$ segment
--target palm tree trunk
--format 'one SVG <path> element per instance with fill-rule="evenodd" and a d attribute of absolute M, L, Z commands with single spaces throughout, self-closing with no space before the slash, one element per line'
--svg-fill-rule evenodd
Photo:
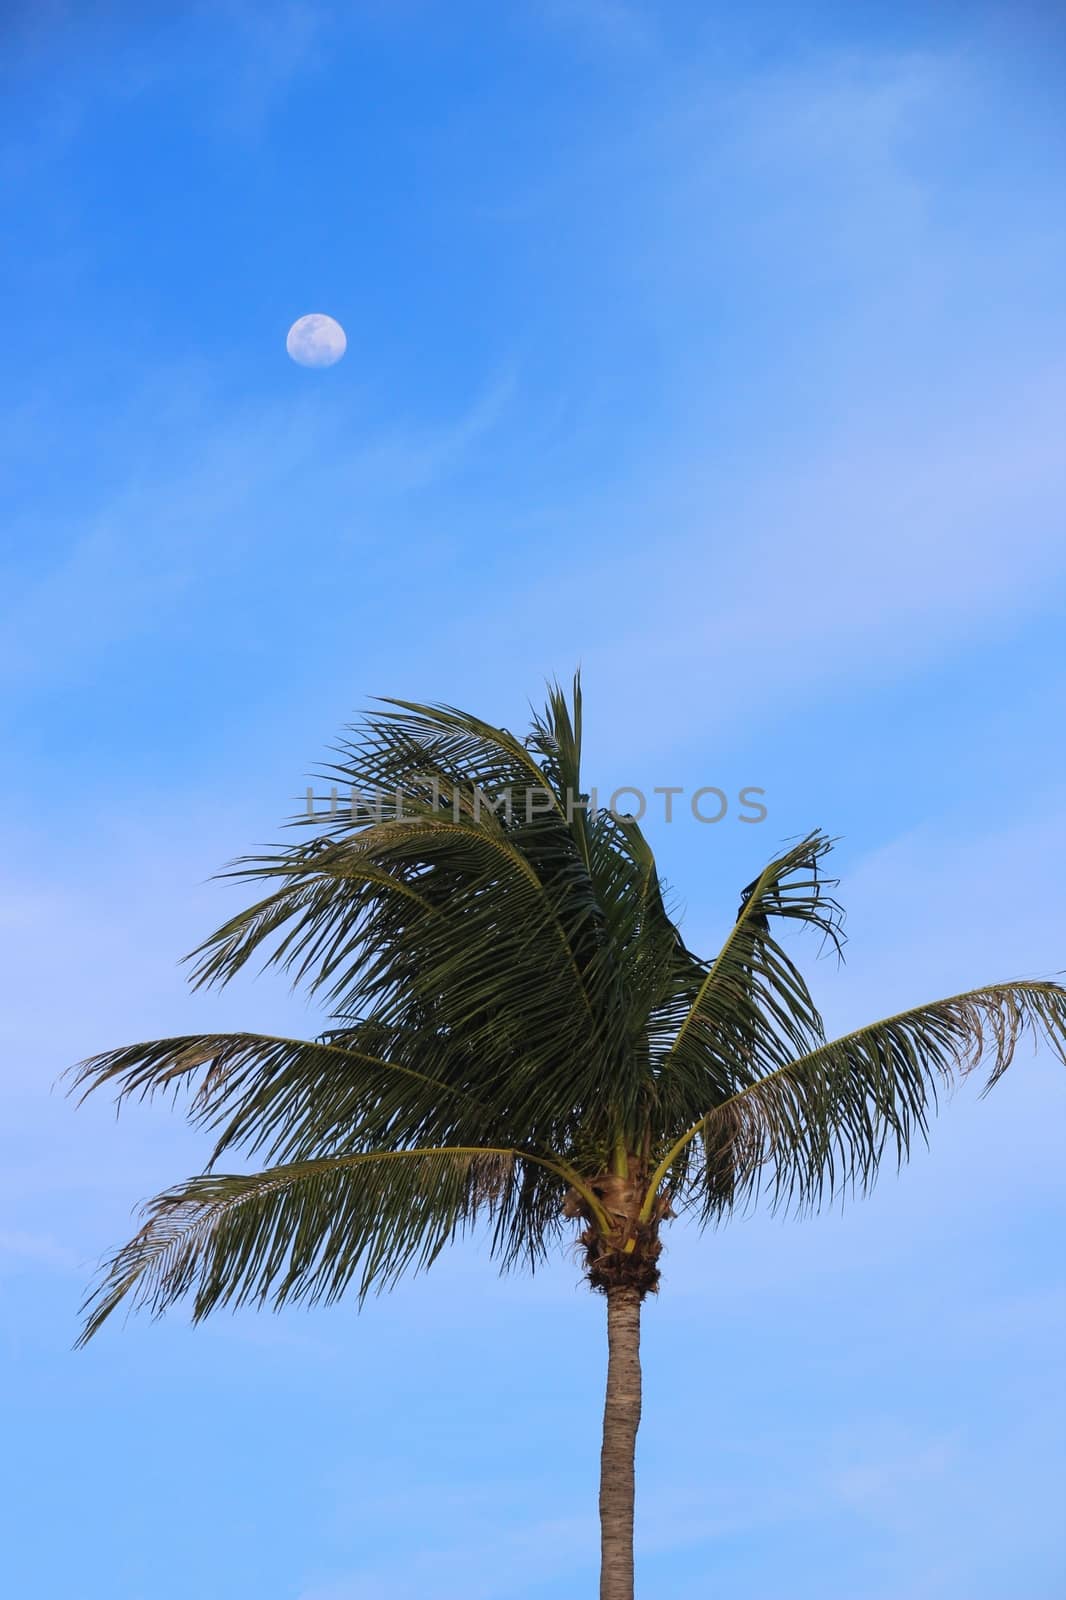
<path fill-rule="evenodd" d="M 641 1372 L 639 1352 L 640 1322 L 640 1292 L 627 1286 L 611 1286 L 607 1291 L 608 1333 L 608 1368 L 601 1457 L 600 1499 L 601 1547 L 600 1600 L 634 1600 L 633 1538 L 635 1442 L 641 1414 Z"/>

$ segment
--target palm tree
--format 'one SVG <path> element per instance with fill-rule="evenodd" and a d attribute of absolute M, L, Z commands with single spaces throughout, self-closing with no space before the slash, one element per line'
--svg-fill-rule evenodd
<path fill-rule="evenodd" d="M 650 848 L 633 820 L 582 804 L 580 684 L 569 701 L 556 685 L 525 740 L 451 708 L 391 701 L 346 736 L 328 773 L 352 787 L 351 811 L 308 819 L 311 841 L 240 860 L 231 875 L 265 887 L 265 895 L 193 951 L 195 984 L 225 983 L 257 952 L 328 1001 L 331 1028 L 314 1042 L 243 1033 L 176 1037 L 109 1051 L 73 1069 L 84 1091 L 113 1085 L 119 1099 L 187 1088 L 190 1120 L 215 1138 L 205 1171 L 150 1201 L 141 1230 L 110 1259 L 86 1306 L 85 1341 L 123 1300 L 161 1311 L 188 1295 L 197 1321 L 222 1305 L 332 1302 L 353 1285 L 358 1299 L 433 1261 L 458 1232 L 482 1221 L 502 1267 L 535 1266 L 575 1223 L 589 1285 L 607 1300 L 608 1366 L 601 1463 L 602 1600 L 633 1600 L 634 1451 L 641 1406 L 640 1305 L 658 1287 L 662 1224 L 684 1211 L 705 1226 L 765 1192 L 771 1204 L 809 1211 L 844 1188 L 867 1190 L 886 1150 L 901 1164 L 915 1135 L 924 1136 L 939 1086 L 987 1061 L 989 1087 L 1004 1072 L 1023 1033 L 1045 1038 L 1066 1060 L 1066 990 L 1048 980 L 1001 983 L 925 1004 L 829 1041 L 805 981 L 777 936 L 788 925 L 810 928 L 839 950 L 841 914 L 821 867 L 831 842 L 818 831 L 783 850 L 746 889 L 724 945 L 712 961 L 690 952 L 668 912 Z M 263 1170 L 220 1173 L 216 1163 L 235 1152 Z"/>

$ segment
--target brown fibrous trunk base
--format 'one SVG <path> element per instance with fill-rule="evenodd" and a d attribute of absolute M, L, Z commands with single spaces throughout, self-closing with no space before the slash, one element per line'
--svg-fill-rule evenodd
<path fill-rule="evenodd" d="M 583 1218 L 587 1225 L 577 1241 L 584 1251 L 586 1276 L 592 1288 L 605 1294 L 614 1289 L 633 1289 L 643 1299 L 648 1293 L 657 1293 L 660 1275 L 657 1263 L 662 1251 L 659 1230 L 662 1220 L 673 1215 L 668 1194 L 658 1196 L 650 1218 L 645 1223 L 638 1218 L 644 1188 L 639 1178 L 627 1179 L 611 1174 L 602 1174 L 589 1184 L 609 1217 L 612 1225 L 606 1232 L 594 1222 L 581 1198 L 573 1189 L 567 1195 L 564 1210 L 567 1215 Z"/>

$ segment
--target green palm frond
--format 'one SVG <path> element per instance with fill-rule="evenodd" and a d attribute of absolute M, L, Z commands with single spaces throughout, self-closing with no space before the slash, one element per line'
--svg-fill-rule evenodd
<path fill-rule="evenodd" d="M 471 1074 L 437 1041 L 430 1055 L 438 1076 L 414 1066 L 419 1054 L 413 1043 L 367 1024 L 335 1031 L 329 1040 L 310 1041 L 244 1033 L 177 1037 L 124 1047 L 89 1058 L 72 1070 L 73 1089 L 83 1094 L 108 1086 L 116 1090 L 116 1101 L 188 1091 L 190 1122 L 217 1133 L 212 1163 L 227 1149 L 239 1149 L 248 1156 L 263 1153 L 270 1162 L 291 1161 L 306 1153 L 332 1153 L 357 1139 L 362 1148 L 393 1148 L 408 1143 L 437 1142 L 483 1137 L 496 1123 L 502 1136 L 508 1108 L 485 1104 Z M 387 1052 L 389 1059 L 369 1051 L 369 1043 Z"/>
<path fill-rule="evenodd" d="M 282 1165 L 254 1174 L 200 1176 L 166 1191 L 147 1206 L 145 1223 L 132 1240 L 115 1254 L 85 1307 L 86 1321 L 80 1343 L 89 1339 L 124 1299 L 158 1313 L 191 1294 L 194 1321 L 225 1305 L 333 1302 L 356 1278 L 360 1300 L 374 1287 L 385 1288 L 409 1268 L 425 1269 L 451 1239 L 482 1212 L 491 1216 L 513 1204 L 517 1151 L 450 1147 L 356 1154 Z"/>
<path fill-rule="evenodd" d="M 489 823 L 414 818 L 381 826 L 368 838 L 337 842 L 307 863 L 284 864 L 290 875 L 293 922 L 269 957 L 327 994 L 334 1009 L 346 1015 L 366 1015 L 397 1029 L 421 1025 L 430 1015 L 437 1031 L 455 1038 L 511 1077 L 520 1061 L 542 1104 L 554 1084 L 562 1102 L 570 1098 L 572 1075 L 568 1060 L 579 1052 L 590 1086 L 603 1081 L 606 1044 L 600 1019 L 610 1014 L 590 991 L 574 950 L 585 917 L 593 914 L 591 892 L 571 870 L 545 885 L 520 843 Z M 246 960 L 249 948 L 280 928 L 286 909 L 274 895 L 269 925 L 258 906 L 232 921 L 209 942 L 199 972 L 201 980 L 225 981 Z M 388 876 L 417 876 L 418 904 L 366 885 L 361 858 L 370 852 Z M 259 876 L 264 868 L 255 863 L 248 876 Z"/>
<path fill-rule="evenodd" d="M 837 882 L 822 875 L 821 862 L 833 845 L 826 835 L 815 831 L 777 856 L 744 892 L 737 918 L 716 958 L 704 970 L 694 995 L 689 974 L 679 992 L 668 994 L 655 1022 L 656 1037 L 662 1041 L 657 1068 L 675 1106 L 693 1118 L 718 1100 L 728 1098 L 740 1087 L 766 1076 L 824 1041 L 824 1024 L 801 972 L 776 935 L 775 924 L 812 928 L 839 953 L 842 944 L 840 907 L 828 892 Z"/>
<path fill-rule="evenodd" d="M 901 1165 L 916 1134 L 925 1139 L 939 1089 L 987 1064 L 986 1093 L 1008 1068 L 1020 1041 L 1027 1034 L 1066 1061 L 1066 990 L 1051 981 L 1018 981 L 965 992 L 894 1015 L 823 1044 L 744 1087 L 713 1108 L 678 1139 L 664 1157 L 648 1193 L 669 1176 L 698 1139 L 704 1160 L 688 1191 L 706 1219 L 722 1212 L 722 1168 L 729 1172 L 728 1204 L 752 1198 L 766 1182 L 773 1202 L 807 1210 L 846 1189 L 869 1190 L 887 1146 Z"/>
<path fill-rule="evenodd" d="M 374 803 L 357 811 L 357 821 L 378 820 L 379 801 L 389 803 L 399 794 L 404 810 L 424 808 L 451 814 L 478 789 L 491 800 L 507 789 L 512 790 L 513 808 L 524 810 L 528 790 L 548 788 L 555 798 L 550 808 L 565 817 L 565 795 L 552 778 L 551 762 L 539 763 L 530 745 L 510 732 L 448 705 L 425 705 L 398 699 L 384 699 L 376 703 L 383 708 L 351 730 L 335 751 L 340 760 L 330 764 L 322 776 L 348 785 L 355 794 Z"/>

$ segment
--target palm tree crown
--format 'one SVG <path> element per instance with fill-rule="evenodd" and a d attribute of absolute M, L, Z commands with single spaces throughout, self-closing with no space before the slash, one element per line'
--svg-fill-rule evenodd
<path fill-rule="evenodd" d="M 207 1172 L 158 1196 L 139 1235 L 115 1256 L 92 1304 L 87 1337 L 126 1295 L 160 1310 L 191 1291 L 196 1319 L 223 1303 L 333 1300 L 356 1279 L 360 1296 L 431 1260 L 463 1226 L 486 1217 L 502 1263 L 537 1262 L 574 1216 L 585 1222 L 591 1283 L 655 1287 L 658 1222 L 683 1208 L 709 1222 L 768 1187 L 772 1200 L 809 1208 L 846 1185 L 868 1187 L 886 1147 L 901 1161 L 935 1103 L 937 1084 L 988 1058 L 990 1086 L 1007 1066 L 1021 1032 L 1033 1028 L 1064 1053 L 1066 990 L 1046 980 L 993 985 L 916 1008 L 829 1042 L 805 981 L 774 933 L 783 923 L 804 924 L 839 945 L 840 912 L 820 867 L 831 841 L 816 832 L 785 850 L 746 889 L 725 945 L 711 962 L 689 952 L 667 911 L 651 851 L 634 821 L 582 805 L 580 684 L 570 704 L 557 686 L 525 741 L 453 709 L 391 701 L 341 745 L 332 773 L 352 786 L 351 810 L 313 818 L 314 840 L 237 863 L 236 875 L 271 889 L 194 951 L 196 985 L 228 981 L 259 948 L 329 1001 L 333 1026 L 316 1042 L 240 1034 L 171 1038 L 106 1052 L 75 1069 L 84 1090 L 114 1083 L 122 1098 L 189 1086 L 191 1119 L 216 1137 Z M 231 1150 L 267 1161 L 264 1172 L 223 1176 L 214 1167 Z"/>
<path fill-rule="evenodd" d="M 640 1300 L 657 1285 L 662 1222 L 683 1210 L 707 1224 L 766 1191 L 772 1203 L 809 1209 L 845 1187 L 868 1188 L 886 1150 L 900 1163 L 925 1127 L 940 1084 L 986 1061 L 990 1086 L 1006 1068 L 1024 1031 L 1045 1038 L 1066 1060 L 1066 991 L 1048 980 L 996 984 L 917 1007 L 829 1042 L 805 981 L 778 936 L 797 923 L 840 947 L 840 912 L 821 867 L 831 842 L 817 831 L 782 851 L 746 889 L 723 948 L 709 961 L 689 951 L 667 910 L 652 854 L 636 822 L 582 804 L 580 684 L 569 700 L 556 685 L 525 740 L 451 708 L 389 701 L 343 741 L 329 774 L 352 788 L 352 809 L 310 820 L 311 840 L 237 862 L 234 875 L 263 887 L 263 896 L 193 952 L 195 983 L 225 983 L 257 952 L 325 1000 L 332 1026 L 315 1042 L 242 1033 L 171 1038 L 108 1051 L 75 1069 L 84 1091 L 112 1084 L 121 1098 L 187 1088 L 191 1120 L 214 1136 L 207 1170 L 155 1198 L 137 1235 L 111 1258 L 87 1307 L 86 1340 L 124 1299 L 160 1311 L 188 1294 L 197 1320 L 223 1304 L 332 1301 L 352 1285 L 360 1297 L 433 1260 L 458 1231 L 483 1220 L 502 1265 L 535 1264 L 576 1220 L 590 1282 L 614 1307 L 604 1480 L 618 1476 L 622 1499 L 603 1498 L 605 1597 L 631 1595 L 632 1447 L 640 1406 L 635 1323 Z M 262 1170 L 224 1175 L 216 1166 L 232 1154 Z"/>

